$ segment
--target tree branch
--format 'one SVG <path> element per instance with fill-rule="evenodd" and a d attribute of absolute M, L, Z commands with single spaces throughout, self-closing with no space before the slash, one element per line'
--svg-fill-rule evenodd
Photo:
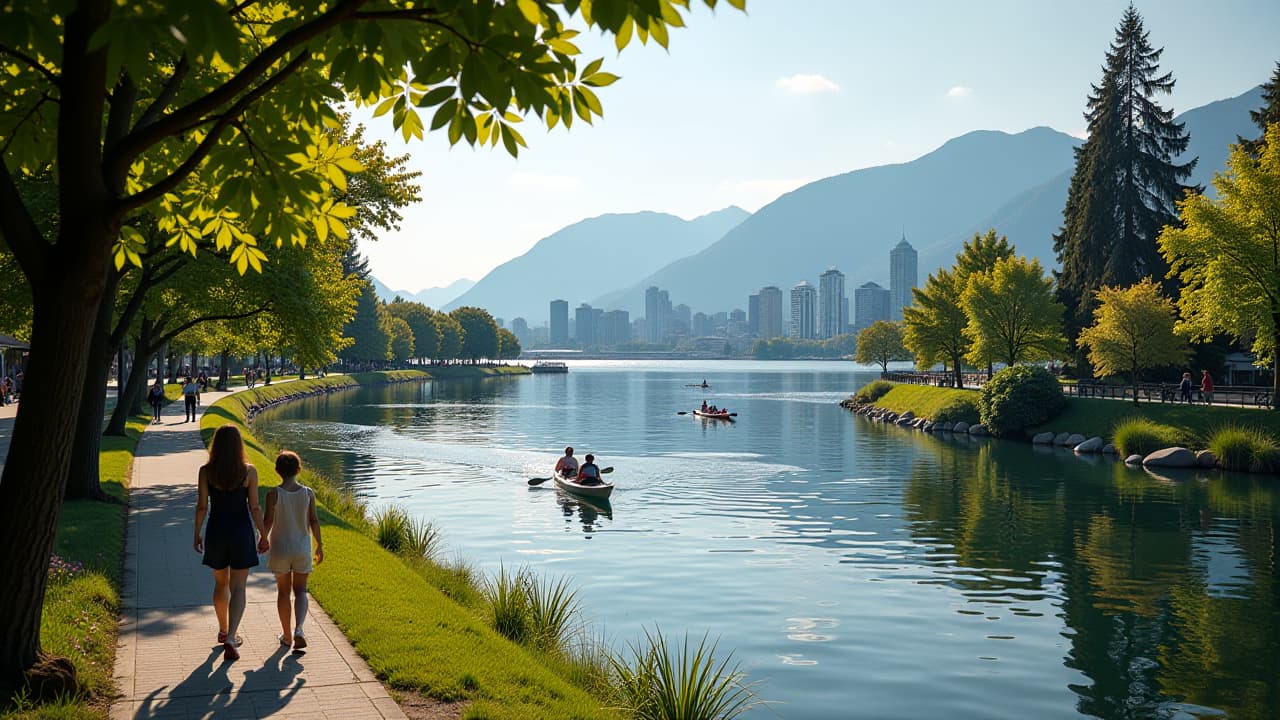
<path fill-rule="evenodd" d="M 9 248 L 33 287 L 42 284 L 50 263 L 49 252 L 50 246 L 31 216 L 15 184 L 2 155 L 0 155 L 0 238 Z"/>
<path fill-rule="evenodd" d="M 34 58 L 20 51 L 8 46 L 0 45 L 0 54 L 7 54 L 21 61 L 29 67 L 43 74 L 50 83 L 56 87 L 60 87 L 61 83 L 59 77 L 51 70 L 41 64 Z"/>
<path fill-rule="evenodd" d="M 203 161 L 217 143 L 220 133 L 239 118 L 248 107 L 281 83 L 300 68 L 310 57 L 309 52 L 303 52 L 277 73 L 249 93 L 243 96 L 224 114 L 220 116 L 205 138 L 191 155 L 171 174 L 150 187 L 117 201 L 114 209 L 120 216 L 163 196 L 188 177 Z"/>
<path fill-rule="evenodd" d="M 173 99 L 190 69 L 188 58 L 184 54 L 174 67 L 170 77 L 152 102 L 146 109 L 135 125 L 134 129 L 144 128 L 155 122 Z"/>
<path fill-rule="evenodd" d="M 0 156 L 4 155 L 18 136 L 18 131 L 39 109 L 44 103 L 49 102 L 57 104 L 57 100 L 51 97 L 46 93 L 42 93 L 41 97 L 23 116 L 13 127 L 8 138 L 0 149 Z"/>
<path fill-rule="evenodd" d="M 253 310 L 242 313 L 235 314 L 213 315 L 198 317 L 179 326 L 173 330 L 159 336 L 159 340 L 160 344 L 171 341 L 178 335 L 196 325 L 205 322 L 243 319 L 257 315 L 270 309 L 270 305 L 264 305 Z"/>

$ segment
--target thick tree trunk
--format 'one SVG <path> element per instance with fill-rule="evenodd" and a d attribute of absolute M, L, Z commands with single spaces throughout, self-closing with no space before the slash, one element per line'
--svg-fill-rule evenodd
<path fill-rule="evenodd" d="M 75 436 L 72 444 L 71 463 L 65 493 L 65 499 L 106 499 L 100 488 L 99 467 L 103 418 L 105 411 L 105 389 L 110 374 L 112 358 L 117 349 L 109 341 L 114 303 L 114 282 L 109 280 L 95 320 L 92 339 L 89 347 L 87 371 L 83 375 L 83 393 L 76 418 Z M 117 409 L 125 400 L 121 395 L 117 402 Z"/>
<path fill-rule="evenodd" d="M 108 423 L 105 434 L 123 436 L 129 418 L 144 411 L 143 403 L 148 377 L 141 367 L 139 372 L 130 372 L 127 381 L 122 401 L 115 408 Z M 142 323 L 140 335 L 137 343 L 135 355 L 139 357 L 148 357 L 154 350 L 153 339 L 149 342 L 147 338 L 152 331 L 152 324 L 144 318 Z"/>

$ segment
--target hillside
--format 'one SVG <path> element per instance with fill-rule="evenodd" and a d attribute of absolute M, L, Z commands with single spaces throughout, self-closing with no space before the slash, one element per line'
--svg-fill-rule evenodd
<path fill-rule="evenodd" d="M 447 286 L 428 288 L 415 293 L 402 290 L 393 290 L 373 276 L 372 280 L 378 297 L 388 303 L 398 296 L 407 301 L 419 302 L 433 308 L 440 308 L 464 293 L 475 285 L 475 281 L 463 278 L 455 281 Z"/>

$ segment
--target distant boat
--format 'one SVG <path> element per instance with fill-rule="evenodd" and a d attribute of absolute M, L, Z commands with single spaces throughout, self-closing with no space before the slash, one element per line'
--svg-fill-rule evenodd
<path fill-rule="evenodd" d="M 692 412 L 695 416 L 707 419 L 725 420 L 733 423 L 736 413 L 731 413 L 727 411 L 707 412 L 695 409 Z"/>
<path fill-rule="evenodd" d="M 537 361 L 531 368 L 532 372 L 538 374 L 561 374 L 568 373 L 569 369 L 566 363 L 559 361 Z"/>

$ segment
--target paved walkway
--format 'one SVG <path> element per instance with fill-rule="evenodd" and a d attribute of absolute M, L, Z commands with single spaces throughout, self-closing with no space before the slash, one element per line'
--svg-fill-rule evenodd
<path fill-rule="evenodd" d="M 250 574 L 246 612 L 239 632 L 244 641 L 240 660 L 226 664 L 215 638 L 218 629 L 211 604 L 212 577 L 191 544 L 198 467 L 208 458 L 199 436 L 199 424 L 175 420 L 184 411 L 180 402 L 166 407 L 162 423 L 151 425 L 139 443 L 132 478 L 122 600 L 123 606 L 114 677 L 122 697 L 110 708 L 112 720 L 140 718 L 214 718 L 221 720 L 298 716 L 352 720 L 406 717 L 327 615 L 313 600 L 306 625 L 309 648 L 297 654 L 279 645 L 274 580 L 263 563 Z M 203 395 L 206 406 L 228 393 L 210 392 Z"/>

